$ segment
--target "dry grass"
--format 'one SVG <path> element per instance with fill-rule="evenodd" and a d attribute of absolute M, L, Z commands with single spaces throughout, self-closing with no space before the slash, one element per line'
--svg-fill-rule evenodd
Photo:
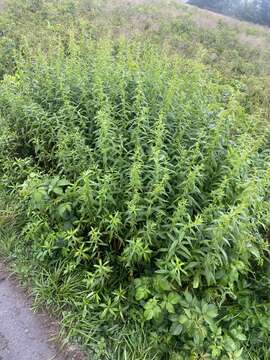
<path fill-rule="evenodd" d="M 160 22 L 164 19 L 170 20 L 179 17 L 190 16 L 195 23 L 201 27 L 207 29 L 215 29 L 218 25 L 221 22 L 231 27 L 238 35 L 239 41 L 256 49 L 269 48 L 270 50 L 270 28 L 242 21 L 193 6 L 181 3 L 181 0 L 111 0 L 109 1 L 105 1 L 103 9 L 106 14 L 107 20 L 110 21 L 110 13 L 114 10 L 118 8 L 127 12 L 128 18 L 127 26 L 124 26 L 123 32 L 127 34 L 134 34 L 149 29 L 156 30 L 159 28 Z M 3 7 L 6 0 L 0 0 L 0 9 Z M 146 10 L 144 14 L 143 8 Z"/>
<path fill-rule="evenodd" d="M 270 48 L 270 28 L 242 21 L 226 16 L 185 4 L 175 0 L 113 0 L 108 2 L 106 8 L 110 11 L 117 8 L 124 9 L 130 12 L 129 25 L 129 29 L 125 29 L 129 33 L 137 32 L 145 29 L 145 26 L 151 28 L 157 28 L 159 25 L 159 21 L 166 19 L 168 20 L 178 18 L 176 17 L 190 16 L 195 23 L 201 27 L 207 29 L 215 29 L 218 25 L 220 23 L 227 25 L 238 34 L 239 41 L 256 49 L 266 48 Z M 143 14 L 143 9 L 147 10 L 148 15 Z M 153 10 L 152 16 L 149 16 L 149 10 Z"/>
<path fill-rule="evenodd" d="M 195 8 L 189 5 L 185 5 L 192 8 L 193 13 L 192 18 L 197 24 L 203 28 L 212 29 L 216 28 L 220 22 L 224 23 L 233 29 L 238 33 L 238 37 L 241 42 L 251 46 L 255 48 L 261 48 L 270 47 L 270 28 L 263 26 L 254 24 L 244 21 L 242 21 L 206 10 Z"/>

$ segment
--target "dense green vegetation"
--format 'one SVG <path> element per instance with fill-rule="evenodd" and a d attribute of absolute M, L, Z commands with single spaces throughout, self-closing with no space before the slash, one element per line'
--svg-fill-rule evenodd
<path fill-rule="evenodd" d="M 50 305 L 60 319 L 64 336 L 77 341 L 85 347 L 90 359 L 270 359 L 269 264 L 269 187 L 270 183 L 269 154 L 269 104 L 266 96 L 268 71 L 266 52 L 245 46 L 240 44 L 234 31 L 221 23 L 215 31 L 204 31 L 186 14 L 168 21 L 159 17 L 159 5 L 125 8 L 101 9 L 96 3 L 91 6 L 83 2 L 24 1 L 12 3 L 0 22 L 3 33 L 0 43 L 1 70 L 0 97 L 0 191 L 1 195 L 0 232 L 1 252 L 10 258 L 14 268 L 27 283 L 30 279 L 37 305 Z M 139 13 L 150 13 L 159 21 L 160 27 L 152 29 L 150 23 L 133 37 L 119 31 Z M 110 28 L 111 36 L 103 36 L 104 20 Z M 102 13 L 110 10 L 110 22 Z"/>

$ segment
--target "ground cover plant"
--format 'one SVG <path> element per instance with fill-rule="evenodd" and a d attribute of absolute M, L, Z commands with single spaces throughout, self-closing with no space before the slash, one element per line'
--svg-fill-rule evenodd
<path fill-rule="evenodd" d="M 247 86 L 234 75 L 231 79 L 215 69 L 159 46 L 156 41 L 98 36 L 85 22 L 73 18 L 73 8 L 64 6 L 62 24 L 43 26 L 44 38 L 40 44 L 32 34 L 23 39 L 18 36 L 19 43 L 7 57 L 0 86 L 0 137 L 1 247 L 16 264 L 16 269 L 25 280 L 31 278 L 37 304 L 51 305 L 61 318 L 65 335 L 80 342 L 86 349 L 91 359 L 269 359 L 269 333 L 269 127 L 259 110 L 259 101 L 252 109 Z M 54 36 L 48 44 L 46 35 L 48 30 Z"/>

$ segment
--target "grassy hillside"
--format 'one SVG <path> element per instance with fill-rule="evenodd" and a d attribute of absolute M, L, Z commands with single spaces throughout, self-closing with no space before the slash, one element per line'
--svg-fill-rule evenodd
<path fill-rule="evenodd" d="M 171 359 L 270 359 L 269 264 L 269 202 L 270 32 L 265 28 L 229 19 L 172 1 L 53 1 L 30 0 L 8 2 L 0 18 L 0 78 L 0 248 L 22 280 L 31 286 L 37 305 L 47 305 L 60 318 L 63 336 L 81 344 L 91 359 Z"/>

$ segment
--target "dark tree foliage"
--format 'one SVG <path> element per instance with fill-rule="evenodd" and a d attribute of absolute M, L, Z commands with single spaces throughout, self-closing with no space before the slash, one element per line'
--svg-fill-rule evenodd
<path fill-rule="evenodd" d="M 260 17 L 259 22 L 266 25 L 270 26 L 270 0 L 261 0 L 260 3 Z"/>
<path fill-rule="evenodd" d="M 270 26 L 270 0 L 252 0 L 254 1 L 246 0 L 234 0 L 236 1 L 228 0 L 190 0 L 189 4 L 195 5 L 203 8 L 222 13 L 227 15 L 234 16 L 241 19 L 257 23 L 264 25 Z"/>
<path fill-rule="evenodd" d="M 228 6 L 229 1 L 227 0 L 215 0 L 217 1 L 209 0 L 190 0 L 189 3 L 206 9 L 222 12 L 226 11 L 226 9 Z"/>

